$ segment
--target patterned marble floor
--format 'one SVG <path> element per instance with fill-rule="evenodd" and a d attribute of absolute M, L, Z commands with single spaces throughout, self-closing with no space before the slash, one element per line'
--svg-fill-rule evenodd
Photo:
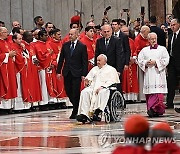
<path fill-rule="evenodd" d="M 7 154 L 16 153 L 43 154 L 47 153 L 54 154 L 56 153 L 61 154 L 70 154 L 74 153 L 79 154 L 98 154 L 96 153 L 110 154 L 116 144 L 122 144 L 124 140 L 123 135 L 123 123 L 127 116 L 131 114 L 138 113 L 146 116 L 146 104 L 128 104 L 124 115 L 121 122 L 114 123 L 108 124 L 101 122 L 94 124 L 87 124 L 83 125 L 78 123 L 74 120 L 71 120 L 68 118 L 71 112 L 71 109 L 57 110 L 20 114 L 14 114 L 10 115 L 0 116 L 0 153 L 5 153 Z M 174 131 L 177 143 L 180 143 L 180 115 L 173 110 L 169 109 L 163 117 L 153 118 L 148 118 L 151 125 L 156 123 L 160 121 L 167 121 L 171 126 Z"/>

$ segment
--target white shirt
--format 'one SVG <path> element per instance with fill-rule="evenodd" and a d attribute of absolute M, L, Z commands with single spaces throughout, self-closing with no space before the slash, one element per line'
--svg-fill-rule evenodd
<path fill-rule="evenodd" d="M 74 49 L 75 49 L 77 42 L 77 38 L 74 42 Z M 71 44 L 72 46 L 72 42 L 71 40 Z"/>

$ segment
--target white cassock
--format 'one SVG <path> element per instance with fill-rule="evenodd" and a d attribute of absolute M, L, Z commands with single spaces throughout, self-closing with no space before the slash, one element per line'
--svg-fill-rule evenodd
<path fill-rule="evenodd" d="M 115 68 L 107 64 L 100 68 L 97 66 L 93 67 L 90 71 L 86 77 L 91 83 L 89 87 L 87 87 L 81 91 L 80 100 L 79 104 L 78 115 L 81 114 L 85 114 L 83 115 L 89 116 L 88 113 L 98 108 L 104 111 L 105 108 L 107 104 L 108 98 L 109 100 L 110 90 L 106 88 L 101 89 L 98 94 L 96 94 L 96 90 L 102 86 L 104 87 L 108 87 L 113 84 L 118 83 L 120 83 L 119 77 L 117 72 Z"/>
<path fill-rule="evenodd" d="M 163 93 L 167 93 L 167 89 L 166 72 L 166 66 L 168 65 L 169 61 L 169 55 L 166 48 L 162 46 L 158 45 L 157 49 L 150 49 L 150 46 L 143 48 L 140 52 L 138 56 L 138 64 L 144 73 L 144 82 L 143 93 L 146 94 L 152 94 Z M 145 67 L 145 64 L 150 60 L 155 60 L 157 65 L 155 68 L 155 66 L 149 67 Z"/>

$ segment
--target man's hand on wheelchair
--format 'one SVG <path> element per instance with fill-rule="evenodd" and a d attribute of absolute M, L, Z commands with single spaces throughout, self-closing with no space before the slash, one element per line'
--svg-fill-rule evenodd
<path fill-rule="evenodd" d="M 99 87 L 96 91 L 96 93 L 97 95 L 102 88 L 103 90 L 103 87 Z"/>

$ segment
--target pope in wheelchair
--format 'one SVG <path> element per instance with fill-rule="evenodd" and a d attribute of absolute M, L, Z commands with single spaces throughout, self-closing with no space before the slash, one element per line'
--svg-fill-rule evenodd
<path fill-rule="evenodd" d="M 89 120 L 90 121 L 101 121 L 101 117 L 99 116 L 105 109 L 109 99 L 110 95 L 110 89 L 108 88 L 112 85 L 120 83 L 119 77 L 118 73 L 115 68 L 107 64 L 107 56 L 103 54 L 100 54 L 97 58 L 97 66 L 93 67 L 85 78 L 85 84 L 86 88 L 84 88 L 81 92 L 78 113 L 77 118 L 76 116 L 77 121 L 85 123 Z"/>

